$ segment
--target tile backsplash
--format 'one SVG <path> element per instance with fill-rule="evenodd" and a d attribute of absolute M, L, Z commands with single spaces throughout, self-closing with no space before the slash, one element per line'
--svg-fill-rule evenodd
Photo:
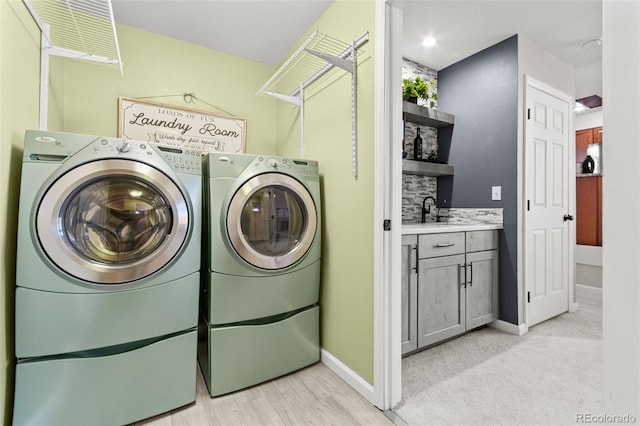
<path fill-rule="evenodd" d="M 403 174 L 402 183 L 403 183 L 402 198 L 402 223 L 419 223 L 421 220 L 421 211 L 424 198 L 431 195 L 434 199 L 436 195 L 437 183 L 435 177 L 431 177 Z M 432 206 L 431 211 L 432 215 L 426 219 L 429 221 L 436 221 L 436 211 Z"/>
<path fill-rule="evenodd" d="M 440 209 L 441 222 L 467 224 L 503 224 L 503 208 L 447 208 L 443 209 Z"/>
<path fill-rule="evenodd" d="M 419 223 L 421 219 L 422 202 L 426 196 L 436 197 L 437 191 L 437 179 L 432 177 L 403 174 L 402 211 L 402 223 Z M 403 150 L 407 153 L 406 158 L 410 160 L 414 158 L 414 139 L 417 133 L 416 129 L 420 127 L 420 134 L 423 141 L 422 148 L 422 158 L 427 158 L 431 152 L 438 150 L 437 129 L 406 121 L 404 125 L 404 140 Z M 403 57 L 403 65 L 402 74 L 403 78 L 414 78 L 418 76 L 426 80 L 437 80 L 437 71 L 407 59 Z M 432 215 L 426 219 L 429 221 L 436 221 L 435 209 L 431 208 Z"/>
<path fill-rule="evenodd" d="M 403 174 L 402 183 L 402 224 L 420 223 L 421 219 L 423 199 L 429 196 L 436 198 L 437 192 L 437 178 L 433 177 Z M 435 222 L 439 216 L 441 222 L 460 223 L 503 224 L 503 208 L 448 208 L 438 209 L 431 206 L 426 218 L 426 222 Z M 423 141 L 422 158 L 427 158 L 432 151 L 438 152 L 437 129 L 406 121 L 404 125 L 404 133 L 403 150 L 407 153 L 406 158 L 410 160 L 414 158 L 413 142 L 418 126 Z M 402 78 L 414 78 L 418 76 L 426 80 L 437 80 L 437 71 L 403 57 Z M 433 203 L 429 200 L 429 204 Z"/>
<path fill-rule="evenodd" d="M 503 225 L 503 208 L 443 208 L 437 209 L 431 206 L 430 211 L 426 218 L 426 222 L 436 222 L 439 216 L 439 222 L 455 224 L 492 224 Z M 407 204 L 414 206 L 406 218 L 403 206 L 403 224 L 413 224 L 421 222 L 421 212 L 423 197 L 415 200 L 407 200 Z M 403 195 L 403 204 L 404 206 L 405 200 Z"/>
<path fill-rule="evenodd" d="M 417 134 L 417 128 L 420 128 L 420 135 L 422 139 L 422 157 L 423 159 L 427 158 L 430 152 L 438 150 L 437 135 L 437 130 L 434 128 L 424 126 L 409 122 L 405 122 L 404 133 L 404 149 L 407 153 L 406 159 L 410 160 L 414 159 L 414 140 Z"/>

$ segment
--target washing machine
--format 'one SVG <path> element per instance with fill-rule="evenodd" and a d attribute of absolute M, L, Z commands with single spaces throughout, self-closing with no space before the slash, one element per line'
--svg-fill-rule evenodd
<path fill-rule="evenodd" d="M 197 334 L 200 269 L 202 194 L 201 155 L 198 151 L 106 137 L 27 130 L 25 139 L 18 223 L 15 308 L 15 353 L 17 357 L 13 424 L 60 424 L 69 425 L 126 424 L 195 402 L 197 363 Z"/>
<path fill-rule="evenodd" d="M 204 189 L 203 240 L 203 278 L 201 296 L 201 319 L 199 330 L 198 360 L 211 396 L 218 396 L 266 381 L 319 361 L 319 300 L 321 253 L 321 206 L 318 162 L 263 155 L 210 153 L 203 162 Z"/>

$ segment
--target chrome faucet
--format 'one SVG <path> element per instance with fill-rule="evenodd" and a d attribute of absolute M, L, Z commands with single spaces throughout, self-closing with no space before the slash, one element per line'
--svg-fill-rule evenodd
<path fill-rule="evenodd" d="M 437 207 L 437 202 L 435 198 L 431 196 L 428 196 L 423 199 L 422 208 L 421 224 L 426 222 L 426 215 L 431 213 L 431 207 L 427 202 L 430 198 L 433 202 L 434 207 Z"/>

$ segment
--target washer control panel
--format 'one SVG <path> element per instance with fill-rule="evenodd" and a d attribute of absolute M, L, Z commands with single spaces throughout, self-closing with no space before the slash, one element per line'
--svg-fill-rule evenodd
<path fill-rule="evenodd" d="M 161 161 L 158 157 L 163 158 L 171 168 L 177 172 L 198 175 L 202 175 L 202 158 L 201 151 L 186 147 L 172 146 L 149 142 L 110 137 L 51 132 L 35 130 L 26 130 L 23 156 L 29 161 L 38 161 L 54 163 L 61 163 L 73 156 L 79 161 L 89 161 L 106 158 L 124 158 L 148 163 Z"/>
<path fill-rule="evenodd" d="M 109 156 L 122 157 L 147 161 L 155 155 L 159 155 L 168 163 L 171 168 L 177 172 L 200 175 L 202 167 L 202 161 L 201 152 L 197 150 L 156 144 L 132 140 L 111 138 L 100 138 L 92 144 L 90 151 L 97 156 Z"/>
<path fill-rule="evenodd" d="M 201 174 L 202 159 L 201 152 L 197 150 L 158 145 L 157 148 L 161 153 L 162 156 L 173 168 L 177 172 L 196 174 Z"/>

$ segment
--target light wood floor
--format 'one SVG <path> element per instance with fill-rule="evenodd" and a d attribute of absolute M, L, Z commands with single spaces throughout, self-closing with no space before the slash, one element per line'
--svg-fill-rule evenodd
<path fill-rule="evenodd" d="M 156 425 L 160 426 L 191 425 L 197 426 L 218 425 L 228 426 L 255 425 L 380 425 L 388 426 L 393 424 L 383 413 L 368 402 L 322 363 L 317 363 L 299 371 L 251 388 L 215 398 L 210 397 L 200 371 L 198 370 L 196 403 L 186 407 L 136 423 L 134 425 Z"/>

